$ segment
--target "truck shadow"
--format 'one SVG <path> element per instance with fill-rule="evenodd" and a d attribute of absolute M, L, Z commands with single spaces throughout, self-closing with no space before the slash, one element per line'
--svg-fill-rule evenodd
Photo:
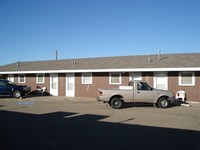
<path fill-rule="evenodd" d="M 124 103 L 122 108 L 136 107 L 154 107 L 154 105 L 150 103 Z"/>
<path fill-rule="evenodd" d="M 101 121 L 110 116 L 106 116 L 87 114 L 82 114 L 67 112 L 55 112 L 44 114 L 32 114 L 0 110 L 0 128 L 1 132 L 0 137 L 1 143 L 1 147 L 7 150 L 19 149 L 22 150 L 34 150 L 38 149 L 53 150 L 67 150 L 65 149 L 78 150 L 84 149 L 89 150 L 105 150 L 109 149 L 122 150 L 161 150 L 182 150 L 195 149 L 199 143 L 200 136 L 200 132 L 197 131 L 157 127 L 138 125 L 130 125 L 122 123 L 111 123 Z"/>
<path fill-rule="evenodd" d="M 151 103 L 124 103 L 122 109 L 124 108 L 137 107 L 153 107 L 158 108 L 158 107 Z M 184 103 L 173 103 L 175 104 L 171 104 L 166 108 L 165 109 L 173 107 L 182 106 L 180 105 Z"/>

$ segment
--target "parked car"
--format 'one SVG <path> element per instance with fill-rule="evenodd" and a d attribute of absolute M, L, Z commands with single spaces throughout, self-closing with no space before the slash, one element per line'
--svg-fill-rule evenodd
<path fill-rule="evenodd" d="M 118 109 L 122 107 L 124 103 L 151 103 L 156 105 L 157 107 L 162 108 L 166 108 L 168 107 L 170 103 L 172 103 L 176 102 L 176 99 L 174 97 L 174 93 L 168 90 L 163 90 L 155 89 L 150 86 L 144 81 L 130 81 L 129 86 L 120 86 L 120 88 L 118 89 L 99 89 L 99 93 L 97 97 L 97 101 L 102 101 L 109 104 L 112 108 Z"/>
<path fill-rule="evenodd" d="M 25 85 L 17 85 L 14 83 L 8 80 L 4 79 L 0 79 L 0 96 L 11 96 L 17 98 L 19 98 L 25 95 L 31 91 L 31 87 L 29 87 Z"/>

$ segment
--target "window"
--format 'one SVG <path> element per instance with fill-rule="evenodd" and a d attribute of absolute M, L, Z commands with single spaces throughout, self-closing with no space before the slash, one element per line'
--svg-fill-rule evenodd
<path fill-rule="evenodd" d="M 36 83 L 44 83 L 44 74 L 37 74 L 36 77 Z"/>
<path fill-rule="evenodd" d="M 142 80 L 142 76 L 141 72 L 136 72 L 134 73 L 129 73 L 129 81 L 134 80 Z"/>
<path fill-rule="evenodd" d="M 138 82 L 137 85 L 137 90 L 151 90 L 152 89 L 147 83 L 143 82 Z"/>
<path fill-rule="evenodd" d="M 179 75 L 179 85 L 190 86 L 194 86 L 195 84 L 194 72 L 180 72 Z"/>
<path fill-rule="evenodd" d="M 82 73 L 82 84 L 92 84 L 92 73 Z"/>
<path fill-rule="evenodd" d="M 18 83 L 25 83 L 25 75 L 24 74 L 20 74 L 19 76 L 18 74 Z"/>
<path fill-rule="evenodd" d="M 109 82 L 109 84 L 121 84 L 121 73 L 110 73 Z"/>

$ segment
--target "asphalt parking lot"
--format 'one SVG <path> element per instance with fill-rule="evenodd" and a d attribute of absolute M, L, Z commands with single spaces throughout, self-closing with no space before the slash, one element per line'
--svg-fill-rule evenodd
<path fill-rule="evenodd" d="M 0 143 L 1 141 L 0 148 L 7 150 L 15 149 L 28 150 L 43 149 L 48 150 L 67 150 L 65 149 L 79 150 L 83 149 L 90 150 L 114 149 L 135 150 L 155 150 L 159 149 L 166 150 L 200 150 L 200 103 L 191 103 L 191 107 L 175 106 L 165 109 L 159 109 L 149 105 L 137 106 L 133 105 L 117 110 L 113 109 L 109 106 L 95 101 L 95 99 L 87 98 L 48 97 L 47 95 L 43 97 L 30 97 L 22 99 L 6 98 L 0 98 Z"/>

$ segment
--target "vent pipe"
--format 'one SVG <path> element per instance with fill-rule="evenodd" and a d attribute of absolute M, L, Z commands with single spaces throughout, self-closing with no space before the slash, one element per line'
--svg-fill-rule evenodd
<path fill-rule="evenodd" d="M 78 63 L 75 61 L 70 62 L 75 65 Z"/>
<path fill-rule="evenodd" d="M 58 53 L 56 49 L 55 54 L 55 58 L 57 61 L 58 57 Z"/>
<path fill-rule="evenodd" d="M 20 61 L 17 62 L 17 67 L 20 67 Z"/>
<path fill-rule="evenodd" d="M 148 57 L 147 61 L 150 62 L 152 61 L 151 58 L 152 57 Z"/>
<path fill-rule="evenodd" d="M 159 48 L 158 53 L 158 61 L 162 60 L 161 59 L 161 50 Z"/>

